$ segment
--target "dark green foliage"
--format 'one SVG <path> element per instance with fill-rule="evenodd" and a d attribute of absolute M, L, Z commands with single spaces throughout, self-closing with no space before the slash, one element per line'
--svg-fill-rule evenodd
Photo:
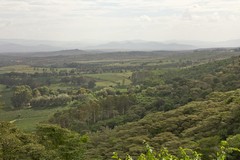
<path fill-rule="evenodd" d="M 36 72 L 32 74 L 26 73 L 22 73 L 10 72 L 12 73 L 8 73 L 2 74 L 0 76 L 0 83 L 3 84 L 10 86 L 23 85 L 27 85 L 31 87 L 32 88 L 41 87 L 39 86 L 49 85 L 53 82 L 59 81 L 56 78 L 57 73 L 50 73 L 46 72 L 40 73 Z"/>
<path fill-rule="evenodd" d="M 164 111 L 170 110 L 185 104 L 192 101 L 205 99 L 206 96 L 212 92 L 217 91 L 229 91 L 240 87 L 240 81 L 239 83 L 240 76 L 239 72 L 240 68 L 239 64 L 232 64 L 232 60 L 240 58 L 235 56 L 234 58 L 222 60 L 188 68 L 179 70 L 174 70 L 159 74 L 162 82 L 154 85 L 152 83 L 145 80 L 149 78 L 153 81 L 158 78 L 151 76 L 147 78 L 147 71 L 139 73 L 139 75 L 146 74 L 146 76 L 140 76 L 141 81 L 137 83 L 142 85 L 140 92 L 138 88 L 136 92 L 143 94 L 147 96 L 156 97 L 156 101 L 152 103 L 155 110 Z M 163 103 L 160 105 L 156 102 L 161 99 Z M 137 77 L 138 73 L 133 73 L 133 77 Z M 153 72 L 149 72 L 149 74 Z"/>
<path fill-rule="evenodd" d="M 18 86 L 14 88 L 14 91 L 13 96 L 11 100 L 12 100 L 12 103 L 15 108 L 19 108 L 27 105 L 27 103 L 29 103 L 32 98 L 32 91 L 30 87 L 28 86 Z"/>
<path fill-rule="evenodd" d="M 134 111 L 130 109 L 136 103 L 135 97 L 131 95 L 132 96 L 126 95 L 120 95 L 118 96 L 108 96 L 104 98 L 100 98 L 97 102 L 97 100 L 92 100 L 87 103 L 82 104 L 81 103 L 79 107 L 72 108 L 72 109 L 56 113 L 53 118 L 49 119 L 51 123 L 56 123 L 62 126 L 63 127 L 69 128 L 79 132 L 94 131 L 98 130 L 102 127 L 108 127 L 113 128 L 117 125 L 125 123 L 129 120 L 127 117 L 131 117 L 133 115 L 128 115 Z"/>
<path fill-rule="evenodd" d="M 50 160 L 54 159 L 59 160 L 80 160 L 84 159 L 85 144 L 87 141 L 87 136 L 81 136 L 74 132 L 61 128 L 57 126 L 49 125 L 42 125 L 38 126 L 35 134 L 25 133 L 15 128 L 12 124 L 5 122 L 0 122 L 0 159 L 3 160 Z"/>
<path fill-rule="evenodd" d="M 46 159 L 51 160 L 49 159 L 56 157 L 51 154 L 49 154 L 44 145 L 40 144 L 37 142 L 37 138 L 33 135 L 29 134 L 26 134 L 20 131 L 14 127 L 10 124 L 5 122 L 0 122 L 0 159 L 5 160 L 13 160 L 17 159 L 22 160 L 26 160 Z"/>
<path fill-rule="evenodd" d="M 184 149 L 180 147 L 178 156 L 173 155 L 169 153 L 169 151 L 165 148 L 159 149 L 161 150 L 157 152 L 151 147 L 147 144 L 146 143 L 145 151 L 146 149 L 145 153 L 141 153 L 137 158 L 137 160 L 199 160 L 204 159 L 201 154 L 197 152 L 190 149 Z M 236 147 L 230 147 L 226 141 L 222 141 L 219 147 L 217 152 L 215 152 L 211 153 L 217 156 L 214 159 L 212 156 L 212 160 L 224 160 L 229 159 L 230 156 L 231 158 L 232 153 L 235 152 L 240 153 L 240 149 L 239 149 Z M 113 152 L 113 154 L 112 159 L 121 160 L 116 152 Z M 133 160 L 133 159 L 130 155 L 126 155 L 126 156 L 125 160 Z"/>
<path fill-rule="evenodd" d="M 95 86 L 95 81 L 93 79 L 81 76 L 66 76 L 62 75 L 63 77 L 62 79 L 61 77 L 61 82 L 68 84 L 82 86 L 86 87 L 90 89 L 94 88 Z"/>
<path fill-rule="evenodd" d="M 84 159 L 84 151 L 85 149 L 83 144 L 87 142 L 87 138 L 86 136 L 82 136 L 82 137 L 78 134 L 74 132 L 62 128 L 58 126 L 48 125 L 39 125 L 36 131 L 39 141 L 39 143 L 45 146 L 46 150 L 54 152 L 62 159 L 69 160 L 79 160 Z"/>
<path fill-rule="evenodd" d="M 93 158 L 95 153 L 102 156 L 103 159 L 109 156 L 108 153 L 115 151 L 122 151 L 118 153 L 121 157 L 123 153 L 128 153 L 134 156 L 143 150 L 140 146 L 142 140 L 149 141 L 152 146 L 156 148 L 161 148 L 161 146 L 167 147 L 170 151 L 170 153 L 177 154 L 177 149 L 181 146 L 196 150 L 203 154 L 204 159 L 211 159 L 211 157 L 216 157 L 216 155 L 212 155 L 212 153 L 217 151 L 216 147 L 220 141 L 231 135 L 240 134 L 239 118 L 237 110 L 239 110 L 240 98 L 240 90 L 223 93 L 224 92 L 215 92 L 208 96 L 208 100 L 196 102 L 192 102 L 186 105 L 167 112 L 161 112 L 151 113 L 147 115 L 142 119 L 136 122 L 129 123 L 122 126 L 117 127 L 112 130 L 103 131 L 103 133 L 96 133 L 91 135 L 91 146 L 88 152 Z M 225 101 L 230 97 L 232 98 L 231 102 Z M 95 148 L 102 148 L 101 153 Z M 105 148 L 107 152 L 102 153 Z"/>
<path fill-rule="evenodd" d="M 61 94 L 57 96 L 39 96 L 36 98 L 31 99 L 30 104 L 32 107 L 37 108 L 49 107 L 64 106 L 66 105 L 72 100 L 71 97 L 66 94 Z"/>
<path fill-rule="evenodd" d="M 42 95 L 48 96 L 50 94 L 50 90 L 49 87 L 45 86 L 41 87 L 38 87 L 37 89 L 40 93 Z"/>
<path fill-rule="evenodd" d="M 88 88 L 91 89 L 95 87 L 96 85 L 94 80 L 92 80 L 88 82 Z"/>

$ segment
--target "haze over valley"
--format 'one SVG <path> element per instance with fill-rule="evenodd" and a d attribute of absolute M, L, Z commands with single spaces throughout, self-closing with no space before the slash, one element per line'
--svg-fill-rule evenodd
<path fill-rule="evenodd" d="M 106 43 L 94 42 L 90 42 L 86 43 L 82 42 L 60 41 L 51 41 L 25 40 L 17 39 L 19 40 L 9 39 L 2 39 L 0 42 L 0 53 L 21 52 L 46 52 L 50 51 L 71 50 L 77 49 L 82 50 L 88 50 L 111 51 L 145 51 L 168 50 L 172 51 L 183 50 L 190 50 L 208 48 L 230 48 L 239 47 L 240 40 L 233 40 L 216 42 L 194 41 L 177 41 L 175 40 L 162 42 L 150 41 L 138 40 L 126 41 L 104 42 Z"/>

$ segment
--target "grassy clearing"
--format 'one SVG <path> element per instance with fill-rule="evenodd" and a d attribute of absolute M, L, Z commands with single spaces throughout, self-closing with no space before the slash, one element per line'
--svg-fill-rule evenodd
<path fill-rule="evenodd" d="M 11 72 L 26 73 L 32 74 L 37 72 L 39 73 L 43 73 L 43 69 L 45 73 L 46 72 L 51 72 L 50 69 L 50 68 L 34 67 L 32 67 L 28 65 L 14 65 L 10 66 L 0 67 L 0 74 L 9 73 Z M 75 68 L 54 68 L 56 72 L 63 71 L 69 71 Z"/>
<path fill-rule="evenodd" d="M 85 60 L 81 61 L 83 60 L 73 61 L 75 63 L 87 64 L 85 63 L 119 63 L 123 62 L 134 61 L 132 60 L 125 59 L 120 61 L 121 60 L 108 59 L 110 60 L 106 59 L 102 59 L 104 60 Z"/>
<path fill-rule="evenodd" d="M 126 66 L 140 66 L 144 65 L 149 66 L 156 66 L 160 64 L 164 64 L 166 63 L 167 65 L 167 62 L 162 59 L 147 59 L 149 60 L 143 59 L 138 59 L 140 60 L 135 60 L 123 61 L 115 62 L 108 64 L 104 65 L 107 66 L 117 66 L 121 67 Z"/>
<path fill-rule="evenodd" d="M 6 89 L 6 86 L 4 85 L 0 85 L 0 121 L 10 121 L 15 124 L 19 128 L 26 131 L 33 131 L 36 127 L 36 126 L 39 122 L 46 121 L 57 111 L 60 110 L 66 109 L 69 107 L 64 107 L 50 108 L 39 110 L 32 109 L 28 109 L 12 110 L 11 99 L 11 97 L 12 93 L 10 89 Z"/>
<path fill-rule="evenodd" d="M 118 84 L 108 81 L 99 81 L 97 82 L 96 83 L 96 87 L 104 87 L 115 86 Z"/>
<path fill-rule="evenodd" d="M 33 131 L 38 123 L 43 121 L 47 121 L 53 114 L 59 110 L 67 109 L 69 107 L 65 107 L 49 108 L 40 110 L 28 109 L 14 110 L 12 109 L 11 100 L 12 92 L 9 88 L 8 90 L 5 85 L 0 85 L 0 121 L 10 121 L 15 124 L 19 128 L 26 131 Z"/>
<path fill-rule="evenodd" d="M 69 85 L 61 83 L 57 83 L 55 84 L 51 84 L 49 87 L 50 89 L 55 90 L 61 89 L 62 90 L 67 90 L 75 88 L 78 88 L 70 85 Z"/>
<path fill-rule="evenodd" d="M 38 72 L 36 71 L 35 71 L 33 67 L 26 65 L 11 65 L 13 66 L 0 67 L 0 74 L 14 72 L 18 72 L 31 73 Z"/>
<path fill-rule="evenodd" d="M 99 81 L 95 83 L 97 84 L 96 85 L 100 87 L 112 86 L 116 86 L 118 84 L 122 85 L 122 84 L 124 80 L 124 85 L 130 85 L 131 83 L 130 79 L 129 78 L 132 74 L 132 72 L 124 72 L 122 73 L 109 73 L 93 74 L 85 74 L 84 76 L 96 79 L 97 80 Z"/>
<path fill-rule="evenodd" d="M 56 108 L 51 108 L 39 110 L 29 109 L 25 109 L 8 111 L 0 110 L 0 120 L 5 121 L 10 121 L 14 123 L 19 128 L 26 131 L 33 131 L 38 123 L 45 121 L 47 121 L 55 112 L 69 108 L 67 107 L 58 107 Z"/>
<path fill-rule="evenodd" d="M 129 90 L 125 88 L 123 89 L 118 89 L 118 91 L 120 91 L 122 93 L 127 93 L 128 91 Z"/>
<path fill-rule="evenodd" d="M 108 67 L 113 66 L 117 66 L 121 67 L 126 66 L 139 66 L 142 64 L 138 62 L 137 63 L 129 62 L 115 62 L 117 63 L 113 63 L 105 65 L 106 66 L 110 66 Z"/>
<path fill-rule="evenodd" d="M 109 73 L 93 74 L 84 74 L 84 76 L 98 79 L 102 80 L 111 81 L 115 82 L 119 80 L 125 79 L 131 76 L 132 74 L 132 72 L 125 72 L 121 73 Z"/>
<path fill-rule="evenodd" d="M 26 131 L 33 131 L 36 127 L 36 125 L 40 122 L 47 121 L 53 114 L 59 110 L 63 110 L 68 108 L 69 107 L 64 107 L 48 108 L 39 110 L 31 109 L 26 109 L 14 110 L 12 109 L 11 100 L 12 92 L 11 90 L 6 88 L 5 85 L 0 85 L 0 121 L 10 121 L 14 123 L 19 128 Z"/>
<path fill-rule="evenodd" d="M 4 91 L 6 87 L 5 85 L 0 84 L 0 92 Z"/>

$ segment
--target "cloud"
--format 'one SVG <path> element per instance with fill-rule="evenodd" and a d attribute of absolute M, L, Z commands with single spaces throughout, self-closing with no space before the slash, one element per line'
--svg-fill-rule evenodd
<path fill-rule="evenodd" d="M 11 25 L 11 21 L 4 20 L 0 20 L 0 28 L 2 28 L 7 27 Z"/>
<path fill-rule="evenodd" d="M 211 22 L 221 21 L 222 19 L 219 14 L 218 12 L 214 12 L 214 14 L 213 12 L 209 19 Z"/>
<path fill-rule="evenodd" d="M 122 40 L 127 39 L 147 39 L 152 40 L 175 39 L 177 38 L 182 39 L 186 38 L 191 39 L 204 39 L 203 35 L 215 28 L 214 32 L 216 35 L 207 38 L 217 39 L 220 37 L 216 32 L 226 34 L 231 25 L 231 35 L 220 35 L 223 37 L 228 38 L 240 35 L 238 30 L 240 17 L 240 0 L 150 0 L 86 0 L 43 0 L 39 1 L 35 0 L 0 0 L 0 27 L 1 25 L 0 35 L 3 37 L 34 39 L 51 39 L 74 40 L 80 40 L 85 38 L 90 39 L 104 39 L 109 40 L 118 39 Z M 187 34 L 190 30 L 192 34 Z"/>
<path fill-rule="evenodd" d="M 137 18 L 138 21 L 151 22 L 152 20 L 152 18 L 148 17 L 150 16 L 144 15 Z"/>

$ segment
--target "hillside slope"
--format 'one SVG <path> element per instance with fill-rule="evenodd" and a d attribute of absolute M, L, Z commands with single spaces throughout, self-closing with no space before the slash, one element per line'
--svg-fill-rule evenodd
<path fill-rule="evenodd" d="M 208 156 L 202 157 L 205 159 L 210 159 L 212 151 L 216 149 L 215 146 L 219 144 L 220 140 L 224 140 L 229 136 L 240 133 L 240 111 L 239 113 L 240 105 L 240 89 L 227 92 L 215 92 L 209 95 L 205 101 L 195 101 L 173 110 L 166 112 L 158 112 L 149 114 L 139 121 L 125 124 L 126 125 L 119 126 L 112 130 L 106 129 L 101 132 L 95 133 L 91 135 L 91 144 L 88 151 L 88 156 L 92 158 L 100 157 L 102 159 L 110 158 L 113 151 L 117 151 L 121 155 L 125 153 L 129 153 L 132 155 L 136 155 L 143 151 L 142 144 L 143 140 L 150 142 L 151 146 L 157 148 L 166 147 L 176 154 L 178 147 L 186 147 L 194 149 Z"/>

